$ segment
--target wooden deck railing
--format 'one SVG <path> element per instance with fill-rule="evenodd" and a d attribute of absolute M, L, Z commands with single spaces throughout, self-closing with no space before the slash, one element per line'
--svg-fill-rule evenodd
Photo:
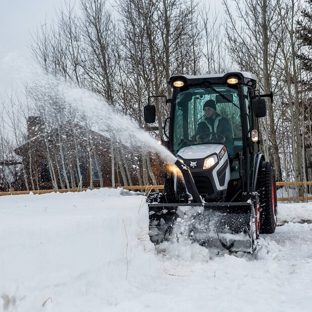
<path fill-rule="evenodd" d="M 312 185 L 312 181 L 307 181 L 305 182 L 296 182 L 298 183 L 294 182 L 276 182 L 276 185 L 279 186 L 292 186 L 296 185 L 300 186 L 305 185 Z"/>
<path fill-rule="evenodd" d="M 58 192 L 59 193 L 65 193 L 69 191 L 66 189 L 62 189 L 56 190 L 50 189 L 52 190 L 40 190 L 20 191 L 0 192 L 0 196 L 13 195 L 23 195 L 32 193 L 35 194 L 42 194 Z M 147 193 L 153 190 L 163 190 L 163 185 L 150 185 L 146 186 L 121 186 L 119 187 L 127 190 L 138 191 L 139 191 Z M 277 187 L 278 186 L 293 186 L 297 183 L 293 182 L 276 182 Z M 277 197 L 278 201 L 294 201 L 296 197 Z M 84 188 L 80 189 L 78 188 L 77 188 L 70 189 L 70 192 L 76 192 L 85 191 L 89 189 L 90 188 Z M 307 196 L 303 197 L 298 197 L 299 201 L 303 201 L 312 200 L 312 196 Z M 307 185 L 312 185 L 312 181 L 308 181 L 306 182 L 298 182 L 297 184 L 298 186 Z M 99 188 L 94 188 L 97 189 Z"/>

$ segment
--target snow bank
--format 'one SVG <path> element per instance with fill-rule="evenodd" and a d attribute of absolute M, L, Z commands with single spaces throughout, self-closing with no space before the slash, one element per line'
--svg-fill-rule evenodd
<path fill-rule="evenodd" d="M 307 223 L 305 222 L 311 223 L 312 221 L 312 202 L 308 203 L 302 203 L 294 203 L 288 204 L 282 203 L 278 203 L 278 224 L 281 225 L 291 222 L 298 223 Z"/>
<path fill-rule="evenodd" d="M 155 248 L 148 239 L 148 215 L 144 197 L 122 190 L 103 189 L 79 193 L 11 196 L 7 197 L 1 197 L 0 222 L 0 231 L 1 235 L 0 246 L 0 292 L 3 301 L 11 300 L 11 305 L 16 301 L 25 301 L 24 311 L 34 311 L 31 302 L 37 300 L 42 303 L 49 297 L 48 292 L 45 299 L 40 290 L 53 288 L 57 285 L 69 284 L 88 275 L 96 277 L 97 274 L 117 285 L 120 281 L 124 281 L 140 270 L 142 277 L 146 274 L 152 275 L 151 268 L 145 264 L 153 261 L 146 250 Z M 37 292 L 40 298 L 33 297 Z M 30 294 L 25 298 L 24 293 Z M 88 288 L 87 283 L 84 287 Z"/>
<path fill-rule="evenodd" d="M 169 243 L 156 250 L 148 239 L 148 211 L 144 196 L 123 190 L 102 189 L 80 193 L 12 196 L 0 197 L 0 312 L 100 312 L 104 311 L 157 312 L 230 311 L 234 312 L 251 311 L 301 311 L 311 311 L 312 268 L 312 204 L 279 204 L 279 226 L 274 235 L 261 235 L 258 252 L 254 255 L 239 253 L 230 255 L 227 251 L 209 250 L 191 242 Z"/>

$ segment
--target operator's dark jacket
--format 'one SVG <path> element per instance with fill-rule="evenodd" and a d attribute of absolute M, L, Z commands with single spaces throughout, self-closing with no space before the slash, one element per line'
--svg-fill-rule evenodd
<path fill-rule="evenodd" d="M 201 135 L 200 134 L 213 132 L 218 133 L 224 136 L 225 140 L 224 145 L 227 147 L 228 153 L 231 157 L 233 154 L 234 143 L 233 140 L 233 133 L 231 125 L 228 120 L 217 113 L 216 112 L 213 116 L 209 117 L 205 117 L 204 121 L 202 121 L 198 124 L 197 131 L 197 135 Z"/>

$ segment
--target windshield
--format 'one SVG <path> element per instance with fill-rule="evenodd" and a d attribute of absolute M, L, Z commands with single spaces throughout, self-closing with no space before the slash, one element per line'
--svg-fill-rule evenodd
<path fill-rule="evenodd" d="M 198 144 L 208 144 L 217 143 L 224 144 L 227 148 L 230 155 L 234 152 L 234 145 L 241 145 L 242 139 L 242 134 L 240 114 L 240 109 L 238 93 L 236 88 L 226 86 L 218 85 L 209 87 L 192 87 L 185 91 L 178 93 L 175 102 L 174 111 L 173 147 L 175 155 L 182 147 Z"/>

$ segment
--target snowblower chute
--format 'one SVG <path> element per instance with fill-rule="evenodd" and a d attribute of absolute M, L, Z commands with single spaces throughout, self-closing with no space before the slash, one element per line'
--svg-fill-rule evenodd
<path fill-rule="evenodd" d="M 172 76 L 169 81 L 172 88 L 172 99 L 165 101 L 171 104 L 169 123 L 169 133 L 166 133 L 168 140 L 164 143 L 177 158 L 174 165 L 180 170 L 168 170 L 163 193 L 153 193 L 148 197 L 150 217 L 150 238 L 156 245 L 164 240 L 175 239 L 184 236 L 205 246 L 219 246 L 229 250 L 253 252 L 256 248 L 256 240 L 260 233 L 274 233 L 276 225 L 276 190 L 273 167 L 266 161 L 260 150 L 258 118 L 266 116 L 265 96 L 272 98 L 272 94 L 262 95 L 256 93 L 256 77 L 251 73 L 234 72 L 223 75 L 183 76 Z M 155 107 L 150 102 L 154 97 L 150 96 L 148 105 L 144 109 L 145 121 L 151 123 L 155 121 Z"/>

